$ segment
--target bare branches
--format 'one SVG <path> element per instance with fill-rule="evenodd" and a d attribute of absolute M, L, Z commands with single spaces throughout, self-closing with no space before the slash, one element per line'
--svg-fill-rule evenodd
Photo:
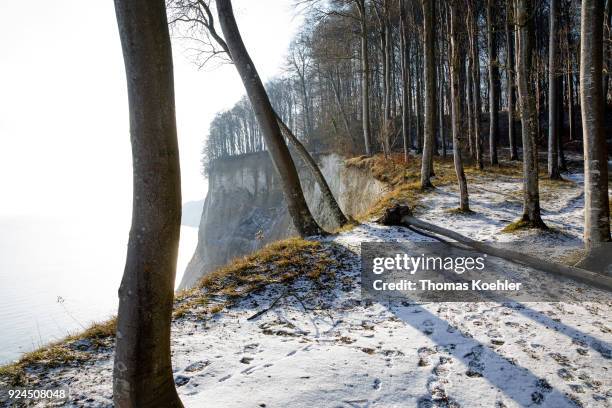
<path fill-rule="evenodd" d="M 183 40 L 189 45 L 186 49 L 191 55 L 199 68 L 203 68 L 212 61 L 218 61 L 222 63 L 226 63 L 231 62 L 230 54 L 227 46 L 224 40 L 219 34 L 215 26 L 215 22 L 211 8 L 211 0 L 166 0 L 168 19 L 170 26 L 176 34 L 175 38 Z"/>

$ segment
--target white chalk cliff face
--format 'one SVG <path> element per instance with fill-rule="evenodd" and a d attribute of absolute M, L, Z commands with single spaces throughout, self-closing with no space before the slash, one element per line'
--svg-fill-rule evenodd
<path fill-rule="evenodd" d="M 219 161 L 209 173 L 209 189 L 205 201 L 199 228 L 198 245 L 181 281 L 179 289 L 185 289 L 191 287 L 204 275 L 225 264 L 232 259 L 248 254 L 270 242 L 294 235 L 295 231 L 288 213 L 278 178 L 267 153 L 256 153 Z M 365 171 L 345 166 L 344 161 L 340 156 L 333 154 L 319 157 L 318 162 L 325 177 L 340 206 L 347 215 L 356 215 L 370 207 L 385 189 L 384 185 L 373 178 Z M 328 229 L 335 228 L 329 212 L 321 198 L 320 190 L 305 168 L 299 168 L 302 184 L 308 204 L 314 216 L 321 225 Z"/>

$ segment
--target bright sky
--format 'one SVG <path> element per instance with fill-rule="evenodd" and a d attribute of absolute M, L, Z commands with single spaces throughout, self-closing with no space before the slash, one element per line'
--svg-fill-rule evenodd
<path fill-rule="evenodd" d="M 16 1 L 0 0 L 0 81 L 0 215 L 21 214 L 125 213 L 131 209 L 131 154 L 129 140 L 128 110 L 123 62 L 112 0 L 44 0 Z M 177 119 L 182 171 L 183 201 L 203 199 L 207 186 L 200 173 L 200 151 L 210 122 L 216 112 L 230 107 L 245 91 L 233 66 L 226 65 L 198 71 L 189 59 L 184 44 L 174 42 L 174 59 Z M 245 42 L 263 79 L 268 79 L 280 71 L 288 45 L 300 21 L 295 15 L 291 0 L 234 0 L 234 10 Z"/>

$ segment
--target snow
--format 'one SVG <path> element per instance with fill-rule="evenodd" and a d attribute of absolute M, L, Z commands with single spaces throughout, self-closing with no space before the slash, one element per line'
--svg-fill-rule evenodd
<path fill-rule="evenodd" d="M 343 267 L 338 269 L 334 289 L 326 290 L 305 279 L 296 281 L 289 290 L 274 284 L 262 293 L 250 295 L 239 304 L 209 320 L 180 319 L 173 324 L 172 345 L 175 376 L 180 396 L 186 407 L 434 407 L 514 407 L 533 406 L 556 407 L 607 407 L 612 400 L 612 360 L 611 300 L 609 294 L 567 281 L 568 288 L 595 301 L 572 300 L 560 303 L 521 303 L 511 302 L 451 303 L 373 302 L 361 299 L 359 252 L 362 241 L 430 241 L 426 237 L 402 228 L 366 223 L 323 242 L 327 245 L 336 245 Z M 470 185 L 471 205 L 475 215 L 450 215 L 447 210 L 457 206 L 457 190 L 452 187 L 439 188 L 422 200 L 427 209 L 419 217 L 476 239 L 494 242 L 516 241 L 527 249 L 543 248 L 542 254 L 554 258 L 562 255 L 563 250 L 580 244 L 582 213 L 581 176 L 567 175 L 575 183 L 543 196 L 544 221 L 563 233 L 535 233 L 500 234 L 500 228 L 520 215 L 520 183 L 509 178 L 494 184 Z M 39 380 L 42 384 L 55 382 L 69 384 L 73 399 L 70 406 L 111 406 L 112 352 L 100 353 L 93 364 L 55 369 Z M 275 308 L 254 319 L 247 319 L 285 293 Z M 528 270 L 524 273 L 538 280 L 542 273 Z"/>

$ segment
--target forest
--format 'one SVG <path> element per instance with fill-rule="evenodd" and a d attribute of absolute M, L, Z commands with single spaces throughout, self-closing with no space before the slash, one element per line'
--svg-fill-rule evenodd
<path fill-rule="evenodd" d="M 83 335 L 95 344 L 83 354 L 76 345 L 83 337 L 73 337 L 0 371 L 41 385 L 49 381 L 30 367 L 59 353 L 69 364 L 57 364 L 68 382 L 83 390 L 73 402 L 76 407 L 92 392 L 104 404 L 125 407 L 223 406 L 372 407 L 550 406 L 557 407 L 607 406 L 610 400 L 611 308 L 609 157 L 612 92 L 612 0 L 296 0 L 289 3 L 303 22 L 289 46 L 281 73 L 264 84 L 245 45 L 231 0 L 114 0 L 127 78 L 134 182 L 132 223 L 116 321 Z M 232 245 L 238 248 L 221 266 L 200 273 L 198 283 L 174 293 L 181 214 L 181 183 L 175 110 L 171 38 L 189 45 L 196 68 L 233 64 L 246 93 L 231 109 L 218 112 L 203 138 L 202 169 L 211 182 L 202 217 L 198 247 L 220 251 Z M 372 244 L 445 244 L 445 256 L 458 248 L 496 259 L 491 270 L 507 280 L 484 283 L 484 287 L 525 289 L 526 299 L 504 293 L 498 298 L 425 301 L 408 296 L 400 301 L 367 297 L 366 248 Z M 268 201 L 256 209 L 259 191 L 259 174 L 246 165 L 230 174 L 226 164 L 247 158 L 270 161 L 283 199 L 281 211 Z M 244 226 L 236 236 L 205 237 L 207 225 L 234 223 Z M 286 217 L 291 224 L 278 241 L 256 223 Z M 342 158 L 331 174 L 325 160 L 332 154 Z M 367 211 L 355 211 L 351 201 L 367 201 Z M 106 379 L 104 391 L 97 388 L 99 377 Z"/>
<path fill-rule="evenodd" d="M 403 151 L 404 161 L 409 161 L 411 152 L 421 156 L 430 170 L 422 172 L 422 187 L 430 187 L 429 174 L 434 174 L 433 157 L 453 155 L 460 186 L 465 183 L 462 166 L 499 166 L 499 157 L 525 161 L 525 221 L 534 226 L 544 227 L 540 218 L 537 187 L 539 152 L 547 153 L 541 166 L 546 166 L 548 178 L 559 179 L 565 167 L 565 150 L 580 151 L 584 145 L 590 156 L 605 168 L 608 135 L 605 130 L 610 92 L 608 69 L 610 62 L 610 1 L 596 10 L 597 22 L 581 21 L 581 2 L 573 1 L 393 1 L 310 1 L 297 2 L 297 9 L 306 14 L 306 23 L 290 45 L 284 74 L 266 84 L 267 95 L 275 111 L 312 154 L 331 151 L 352 155 L 383 153 L 386 157 Z M 266 144 L 246 95 L 232 109 L 219 113 L 211 124 L 202 156 L 205 170 L 220 158 L 265 150 Z M 196 16 L 205 14 L 206 7 L 197 2 L 187 8 L 178 1 L 174 22 L 183 25 L 194 36 L 203 28 Z M 223 50 L 212 38 L 199 36 L 198 41 L 208 39 L 209 49 L 202 49 L 201 58 L 205 61 Z M 606 179 L 592 181 L 602 193 L 596 206 L 608 213 Z M 468 210 L 467 188 L 462 188 L 461 208 Z M 602 49 L 601 53 L 582 55 L 581 46 L 589 51 Z M 593 83 L 601 84 L 601 92 L 591 92 Z M 585 65 L 594 67 L 581 75 L 580 67 Z"/>

